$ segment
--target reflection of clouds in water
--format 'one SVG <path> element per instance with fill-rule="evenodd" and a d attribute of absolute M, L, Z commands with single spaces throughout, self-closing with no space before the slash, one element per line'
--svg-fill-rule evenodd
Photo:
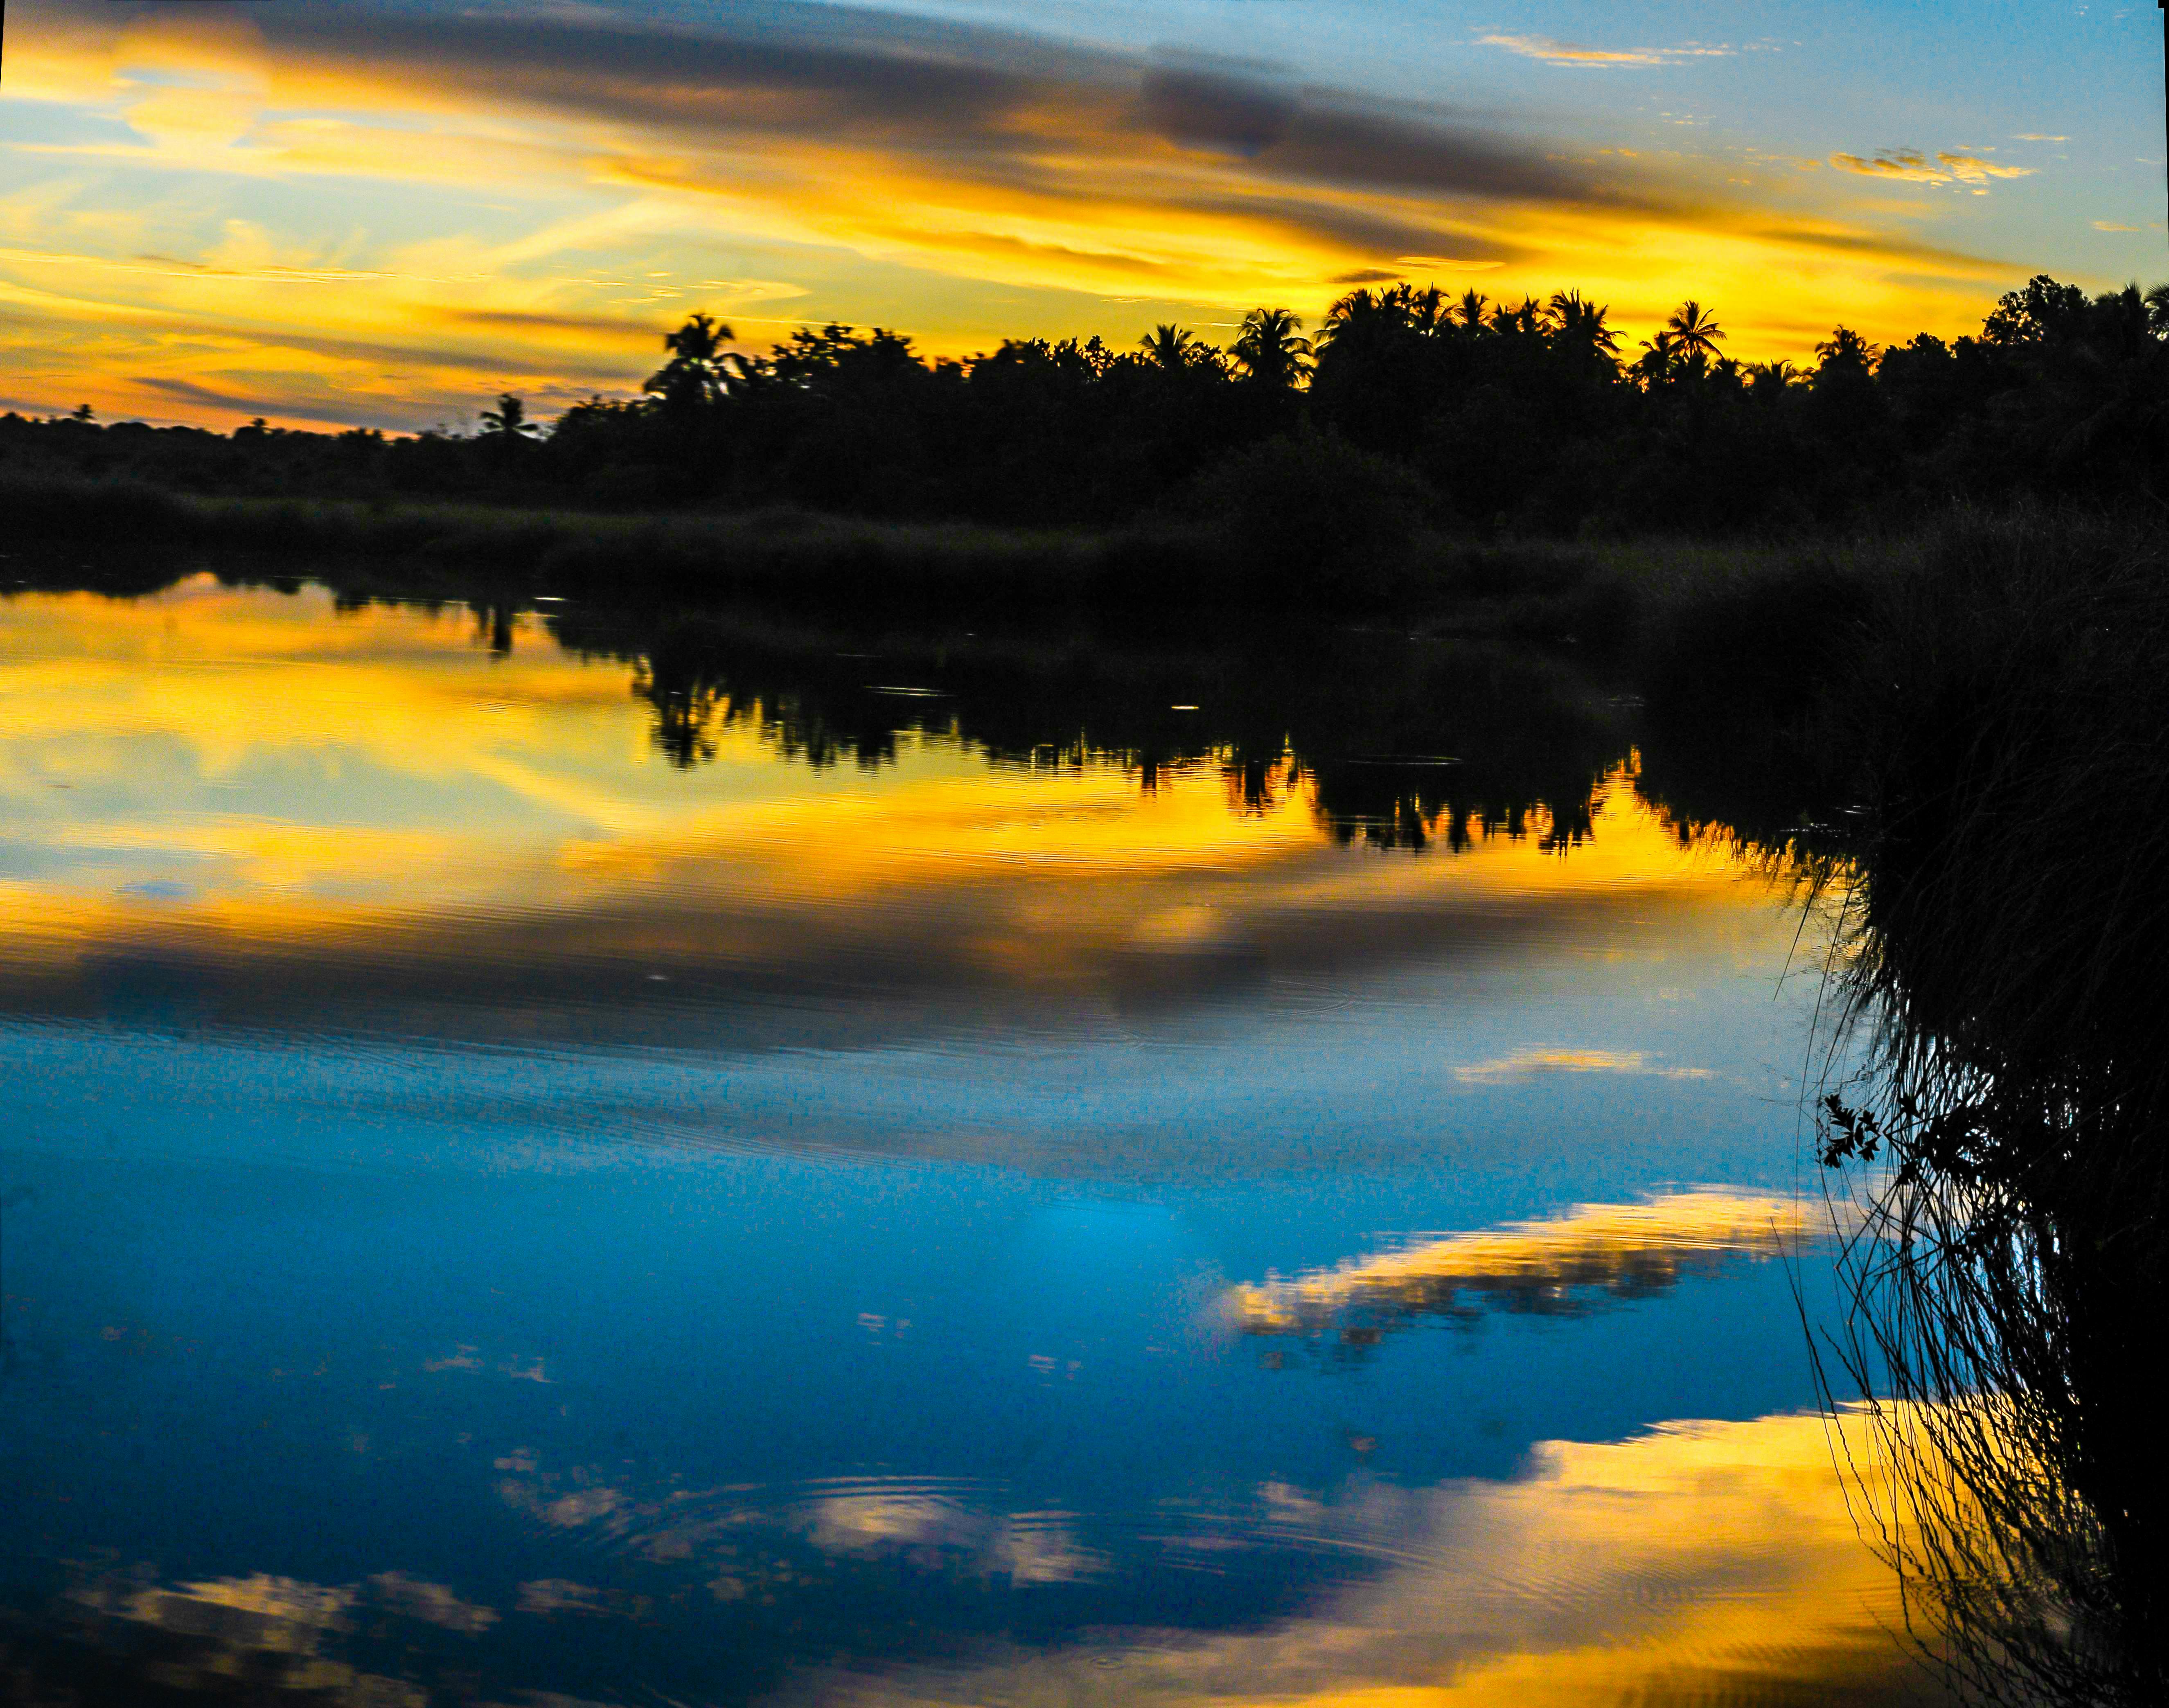
<path fill-rule="evenodd" d="M 996 1700 L 1188 1703 L 1408 1701 L 1535 1708 L 1661 1700 L 1920 1702 L 1923 1680 L 1890 1634 L 1904 1624 L 1895 1581 L 1860 1540 L 1840 1490 L 1826 1419 L 1801 1415 L 1740 1423 L 1682 1423 L 1615 1445 L 1547 1444 L 1523 1480 L 1403 1492 L 1372 1485 L 1337 1503 L 1277 1487 L 1260 1498 L 1288 1534 L 1372 1534 L 1384 1572 L 1335 1592 L 1322 1606 L 1265 1629 L 1213 1635 L 1136 1629 L 1053 1652 L 1000 1651 L 972 1667 L 904 1667 L 882 1677 L 829 1673 L 804 1683 L 802 1699 L 913 1705 Z M 1876 1455 L 1870 1434 L 1850 1414 L 1841 1422 L 1844 1447 L 1868 1463 Z"/>
<path fill-rule="evenodd" d="M 325 1025 L 443 1037 L 646 1042 L 707 1051 L 921 1036 L 955 1023 L 1009 1024 L 1020 992 L 1045 1014 L 1091 1025 L 1111 1002 L 1192 1005 L 1274 982 L 1329 984 L 1427 959 L 1443 964 L 1634 925 L 1654 902 L 1697 908 L 1760 905 L 1727 859 L 1689 850 L 1616 771 L 1590 808 L 1605 834 L 1564 860 L 1543 851 L 1544 834 L 1480 837 L 1461 862 L 1350 862 L 1297 795 L 1232 810 L 1220 758 L 1159 769 L 1148 791 L 1119 759 L 1021 772 L 966 740 L 915 736 L 882 775 L 798 775 L 755 729 L 728 732 L 717 766 L 694 780 L 647 758 L 622 671 L 538 645 L 482 668 L 465 620 L 376 607 L 333 620 L 322 589 L 285 599 L 189 582 L 140 602 L 29 595 L 0 609 L 0 1009 L 83 1014 L 181 999 L 197 1019 L 284 1034 Z"/>
<path fill-rule="evenodd" d="M 1518 1083 L 1548 1074 L 1605 1072 L 1679 1080 L 1708 1079 L 1715 1077 L 1708 1068 L 1664 1067 L 1644 1052 L 1560 1048 L 1540 1049 L 1519 1050 L 1507 1056 L 1454 1069 L 1455 1078 L 1462 1083 L 1488 1085 Z"/>
<path fill-rule="evenodd" d="M 982 1577 L 1006 1577 L 1014 1584 L 1074 1583 L 1098 1574 L 1106 1568 L 1104 1557 L 1078 1546 L 1069 1527 L 1069 1514 L 1056 1512 L 1004 1514 L 968 1505 L 943 1494 L 917 1492 L 906 1486 L 833 1495 L 813 1502 L 803 1519 L 807 1534 L 816 1547 L 829 1554 L 898 1556 L 914 1564 Z"/>
<path fill-rule="evenodd" d="M 1804 1205 L 1790 1198 L 1703 1191 L 1671 1195 L 1642 1204 L 1585 1205 L 1564 1217 L 1417 1243 L 1301 1276 L 1236 1285 L 1225 1296 L 1223 1306 L 1233 1324 L 1246 1334 L 1319 1336 L 1331 1333 L 1359 1345 L 1421 1316 L 1469 1321 L 1487 1310 L 1557 1315 L 1585 1311 L 1592 1288 L 1618 1298 L 1640 1296 L 1669 1289 L 1686 1275 L 1709 1274 L 1729 1258 L 1776 1256 L 1804 1235 Z"/>
<path fill-rule="evenodd" d="M 360 1594 L 356 1586 L 326 1586 L 279 1576 L 260 1574 L 158 1587 L 136 1580 L 106 1579 L 79 1586 L 71 1599 L 93 1620 L 92 1641 L 126 1657 L 122 1668 L 131 1686 L 256 1701 L 302 1700 L 346 1708 L 429 1708 L 429 1692 L 404 1680 L 365 1672 L 322 1652 L 328 1638 L 351 1631 Z M 370 1581 L 386 1609 L 472 1636 L 495 1618 L 491 1611 L 461 1602 L 450 1589 L 392 1573 Z"/>
<path fill-rule="evenodd" d="M 1014 1586 L 1076 1583 L 1102 1574 L 1108 1562 L 1075 1539 L 1071 1513 L 1005 1510 L 974 1483 L 939 1479 L 885 1478 L 823 1482 L 774 1490 L 743 1487 L 710 1491 L 671 1490 L 654 1498 L 595 1482 L 578 1466 L 563 1474 L 537 1474 L 533 1455 L 522 1451 L 497 1461 L 527 1474 L 500 1479 L 496 1491 L 505 1504 L 553 1529 L 588 1530 L 594 1540 L 658 1567 L 696 1562 L 703 1570 L 719 1566 L 723 1574 L 708 1586 L 719 1599 L 738 1599 L 744 1592 L 742 1552 L 807 1545 L 824 1556 L 976 1579 L 1006 1579 Z"/>
<path fill-rule="evenodd" d="M 569 1613 L 600 1615 L 612 1610 L 603 1590 L 566 1579 L 549 1578 L 521 1583 L 518 1589 L 517 1609 L 520 1613 L 546 1616 Z"/>
<path fill-rule="evenodd" d="M 377 1574 L 366 1581 L 380 1603 L 386 1610 L 451 1631 L 477 1635 L 496 1623 L 498 1616 L 493 1609 L 463 1601 L 447 1586 L 410 1578 L 397 1572 Z"/>

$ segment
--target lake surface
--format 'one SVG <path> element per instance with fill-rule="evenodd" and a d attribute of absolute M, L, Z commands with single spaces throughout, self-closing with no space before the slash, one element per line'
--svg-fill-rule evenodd
<path fill-rule="evenodd" d="M 1832 1308 L 1825 1210 L 1801 1106 L 1817 1067 L 1818 938 L 1783 890 L 1653 804 L 1628 706 L 1555 668 L 1403 636 L 1326 636 L 1278 672 L 1164 646 L 1117 668 L 988 640 L 829 642 L 748 626 L 640 637 L 568 608 L 365 604 L 195 577 L 137 598 L 22 591 L 0 603 L 0 1070 L 7 1077 L 0 1587 L 40 1667 L 164 1690 L 362 1703 L 1891 1702 L 1928 1698 L 1894 1581 L 1850 1516 L 1803 1328 Z"/>

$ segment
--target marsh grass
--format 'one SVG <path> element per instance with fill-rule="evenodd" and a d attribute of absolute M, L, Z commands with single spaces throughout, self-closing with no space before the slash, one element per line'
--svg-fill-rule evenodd
<path fill-rule="evenodd" d="M 1835 726 L 1848 732 L 1864 806 L 1836 987 L 1841 1022 L 1873 1037 L 1873 1069 L 1823 1103 L 1825 1160 L 1854 1165 L 1868 1216 L 1845 1260 L 1854 1306 L 1836 1364 L 1854 1389 L 1873 1394 L 1899 1474 L 1877 1516 L 1895 1563 L 1921 1600 L 1968 1694 L 1986 1700 L 2140 1703 L 2162 1700 L 2165 1514 L 2156 1384 L 2169 1284 L 2162 1214 L 2169 1171 L 2169 902 L 2160 868 L 2169 805 L 2169 556 L 2160 529 L 2065 516 L 1960 517 L 1918 543 L 1916 558 L 1879 589 L 1867 636 L 1828 688 Z"/>

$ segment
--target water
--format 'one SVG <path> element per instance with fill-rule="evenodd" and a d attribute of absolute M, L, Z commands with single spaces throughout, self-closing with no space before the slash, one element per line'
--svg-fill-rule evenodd
<path fill-rule="evenodd" d="M 196 577 L 140 599 L 23 591 L 0 606 L 0 1069 L 7 1077 L 0 1580 L 25 1664 L 85 1687 L 351 1702 L 1899 1701 L 1923 1695 L 1893 1582 L 1849 1517 L 1801 1326 L 1828 1302 L 1827 1218 L 1801 1127 L 1818 967 L 1788 898 L 1709 838 L 1683 840 L 1638 783 L 1632 711 L 1559 670 L 1398 636 L 1330 636 L 1287 673 L 1170 647 L 1096 667 L 978 636 L 815 643 L 755 625 L 642 636 L 571 609 L 364 604 Z"/>

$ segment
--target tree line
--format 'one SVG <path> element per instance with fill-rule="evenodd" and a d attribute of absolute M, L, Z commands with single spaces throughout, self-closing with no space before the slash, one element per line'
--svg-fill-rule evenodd
<path fill-rule="evenodd" d="M 2169 496 L 2169 285 L 2094 295 L 2044 276 L 2004 296 L 1976 335 L 1950 342 L 1927 334 L 1885 348 L 1836 326 L 1807 367 L 1734 360 L 1719 316 L 1692 300 L 1631 353 L 1602 306 L 1573 290 L 1511 304 L 1405 284 L 1350 291 L 1314 330 L 1285 308 L 1253 310 L 1223 349 L 1177 325 L 1159 325 L 1128 349 L 1092 339 L 1015 338 L 970 359 L 925 359 L 898 333 L 834 325 L 801 328 L 761 355 L 737 349 L 731 327 L 697 312 L 663 338 L 663 364 L 632 397 L 590 397 L 544 425 L 513 394 L 499 397 L 473 434 L 306 433 L 250 423 L 229 434 L 68 418 L 0 417 L 0 460 L 206 492 L 336 498 L 390 495 L 621 508 L 786 507 L 877 517 L 1065 527 L 1256 513 L 1264 534 L 1305 506 L 1337 540 L 1381 517 L 1420 517 L 1425 526 L 1542 533 L 1729 530 L 1862 523 L 1954 498 L 2161 502 Z"/>

